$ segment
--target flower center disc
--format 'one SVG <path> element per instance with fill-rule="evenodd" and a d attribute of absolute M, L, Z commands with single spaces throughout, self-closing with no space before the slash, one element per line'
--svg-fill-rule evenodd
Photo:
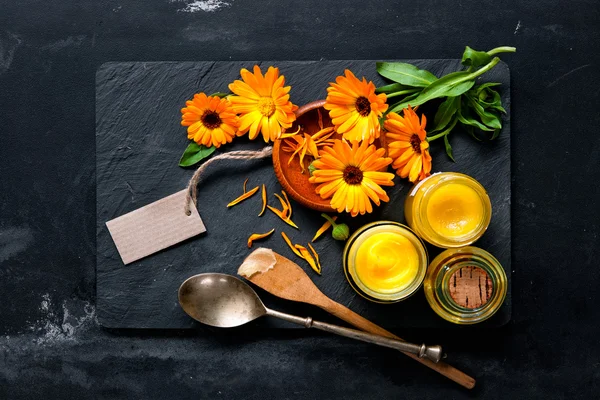
<path fill-rule="evenodd" d="M 272 116 L 275 112 L 276 111 L 276 107 L 274 102 L 272 98 L 268 97 L 263 97 L 259 100 L 258 105 L 258 109 L 261 114 L 267 117 L 268 117 Z"/>
<path fill-rule="evenodd" d="M 413 134 L 411 137 L 410 142 L 413 149 L 415 153 L 420 154 L 421 154 L 421 147 L 420 149 L 421 140 L 417 134 Z"/>
<path fill-rule="evenodd" d="M 352 166 L 347 166 L 344 171 L 343 174 L 343 178 L 345 182 L 351 185 L 361 184 L 363 177 L 363 173 L 358 167 Z"/>
<path fill-rule="evenodd" d="M 219 115 L 216 111 L 208 110 L 206 111 L 205 111 L 201 118 L 201 120 L 204 125 L 205 126 L 210 129 L 215 129 L 219 127 L 222 123 L 222 121 Z"/>
<path fill-rule="evenodd" d="M 366 97 L 362 96 L 358 97 L 355 103 L 355 107 L 357 111 L 360 115 L 364 117 L 368 115 L 371 111 L 371 107 L 370 102 Z"/>

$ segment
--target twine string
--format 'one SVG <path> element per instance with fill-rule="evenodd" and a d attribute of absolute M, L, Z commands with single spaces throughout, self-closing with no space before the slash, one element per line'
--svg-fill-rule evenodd
<path fill-rule="evenodd" d="M 258 151 L 247 150 L 233 151 L 216 156 L 210 159 L 201 165 L 195 172 L 188 184 L 184 210 L 187 216 L 191 215 L 191 203 L 193 203 L 195 207 L 197 203 L 197 186 L 202 175 L 209 165 L 219 160 L 249 160 L 266 158 L 272 155 L 272 146 L 268 146 Z"/>

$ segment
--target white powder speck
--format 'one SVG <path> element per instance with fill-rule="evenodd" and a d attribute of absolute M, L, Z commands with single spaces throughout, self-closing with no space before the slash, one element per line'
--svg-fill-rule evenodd
<path fill-rule="evenodd" d="M 29 327 L 30 330 L 38 335 L 33 342 L 39 345 L 57 343 L 76 340 L 76 333 L 84 329 L 89 325 L 96 322 L 96 311 L 93 305 L 88 302 L 84 302 L 83 313 L 79 312 L 82 315 L 78 317 L 73 315 L 67 307 L 67 300 L 63 301 L 62 306 L 62 319 L 53 309 L 53 305 L 49 294 L 43 294 L 40 309 L 44 315 L 41 319 Z"/>
<path fill-rule="evenodd" d="M 171 0 L 171 2 L 185 2 L 187 3 L 184 8 L 178 10 L 178 11 L 185 12 L 193 13 L 201 11 L 206 12 L 213 12 L 218 10 L 222 8 L 230 6 L 230 3 L 225 1 L 219 0 Z"/>
<path fill-rule="evenodd" d="M 518 32 L 521 26 L 521 22 L 519 19 L 518 22 L 514 31 L 514 35 L 516 35 Z"/>

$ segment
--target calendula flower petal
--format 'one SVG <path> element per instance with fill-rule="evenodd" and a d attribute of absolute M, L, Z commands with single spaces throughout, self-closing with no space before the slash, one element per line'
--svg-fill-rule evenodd
<path fill-rule="evenodd" d="M 258 186 L 243 194 L 229 203 L 227 205 L 228 208 L 238 204 L 252 196 L 259 190 Z"/>
<path fill-rule="evenodd" d="M 314 242 L 324 233 L 332 226 L 331 222 L 327 219 L 324 224 L 318 229 L 311 241 L 312 242 Z M 334 217 L 331 217 L 334 222 L 337 220 L 337 216 L 332 216 Z"/>
<path fill-rule="evenodd" d="M 251 235 L 250 236 L 247 241 L 247 244 L 248 248 L 252 247 L 253 242 L 267 237 L 271 235 L 275 230 L 276 229 L 272 229 L 271 231 L 264 233 L 261 234 L 255 233 Z"/>
<path fill-rule="evenodd" d="M 286 243 L 290 248 L 298 257 L 303 258 L 302 254 L 299 251 L 292 243 L 290 239 L 288 237 L 284 232 L 281 232 L 281 234 L 283 238 Z"/>

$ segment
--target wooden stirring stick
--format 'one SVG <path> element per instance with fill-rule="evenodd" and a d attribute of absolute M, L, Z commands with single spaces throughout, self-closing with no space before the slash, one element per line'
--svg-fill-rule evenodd
<path fill-rule="evenodd" d="M 276 296 L 285 299 L 314 305 L 334 315 L 361 330 L 386 337 L 402 340 L 397 336 L 366 319 L 340 304 L 332 300 L 321 292 L 303 270 L 295 263 L 269 249 L 259 248 L 249 255 L 244 262 L 238 273 L 259 287 Z M 409 353 L 403 352 L 405 354 L 466 388 L 471 389 L 475 386 L 475 379 L 467 375 L 461 371 L 443 362 L 436 363 Z"/>

